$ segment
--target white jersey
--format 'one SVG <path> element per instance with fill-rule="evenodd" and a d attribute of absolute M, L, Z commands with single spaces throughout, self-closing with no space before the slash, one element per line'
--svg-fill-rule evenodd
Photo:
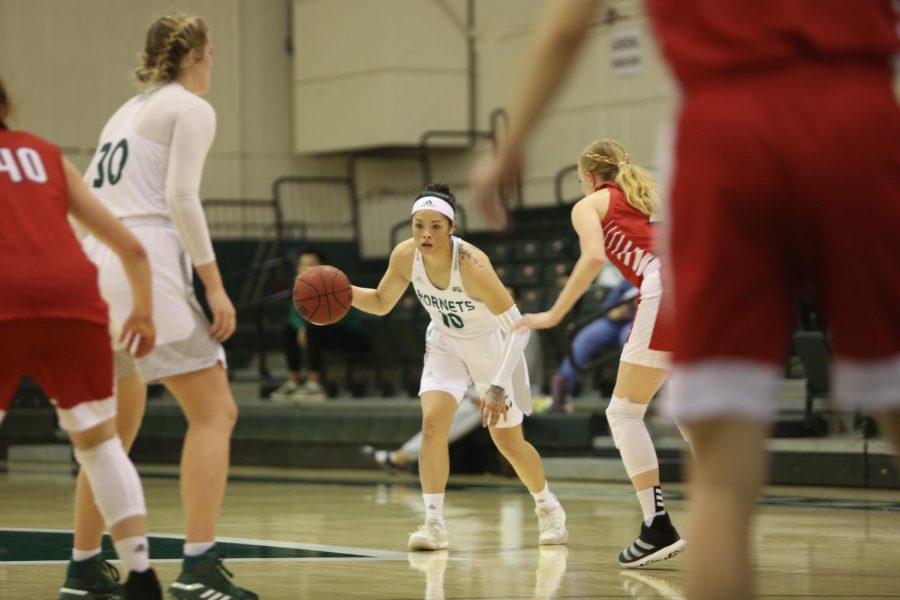
<path fill-rule="evenodd" d="M 172 82 L 130 99 L 109 119 L 101 134 L 97 151 L 85 175 L 85 181 L 113 214 L 124 220 L 133 217 L 158 217 L 173 221 L 193 263 L 199 265 L 215 260 L 199 196 L 199 187 L 205 159 L 215 134 L 215 113 L 209 103 L 187 90 L 180 83 Z"/>
<path fill-rule="evenodd" d="M 84 178 L 92 190 L 117 217 L 153 215 L 168 216 L 165 201 L 165 180 L 169 157 L 169 146 L 152 141 L 138 134 L 134 124 L 138 113 L 145 107 L 153 92 L 137 96 L 128 101 L 112 116 L 103 129 L 96 152 Z"/>
<path fill-rule="evenodd" d="M 153 308 L 156 327 L 156 345 L 151 353 L 141 358 L 117 362 L 117 377 L 125 376 L 135 366 L 143 383 L 152 383 L 175 375 L 202 370 L 225 360 L 223 347 L 208 334 L 210 326 L 194 294 L 191 269 L 186 256 L 196 265 L 207 264 L 215 258 L 199 198 L 199 185 L 205 159 L 215 133 L 215 113 L 209 104 L 174 81 L 128 100 L 108 121 L 101 134 L 98 150 L 85 176 L 85 181 L 108 208 L 127 225 L 149 253 L 153 280 Z M 98 268 L 101 294 L 110 307 L 112 331 L 117 334 L 130 313 L 132 305 L 131 291 L 126 273 L 117 255 L 93 236 L 88 236 L 83 243 L 86 252 Z M 128 353 L 118 353 L 120 359 Z"/>
<path fill-rule="evenodd" d="M 499 318 L 491 312 L 483 302 L 470 297 L 465 292 L 459 267 L 459 255 L 460 239 L 452 235 L 451 239 L 453 245 L 450 281 L 447 289 L 441 289 L 434 286 L 427 275 L 422 256 L 417 248 L 415 255 L 412 272 L 412 282 L 417 296 L 431 317 L 430 330 L 434 328 L 452 337 L 461 338 L 472 338 L 479 337 L 500 329 Z"/>
<path fill-rule="evenodd" d="M 421 254 L 416 250 L 412 272 L 412 280 L 417 296 L 431 317 L 426 336 L 426 352 L 419 394 L 432 390 L 448 392 L 459 402 L 470 384 L 483 395 L 492 384 L 500 358 L 503 354 L 506 336 L 497 316 L 492 313 L 483 302 L 470 297 L 465 292 L 459 267 L 460 239 L 452 236 L 453 248 L 450 281 L 446 289 L 439 289 L 429 280 Z M 512 427 L 521 423 L 524 415 L 531 414 L 532 406 L 529 378 L 524 356 L 520 356 L 517 366 L 509 378 L 501 383 L 508 395 L 509 418 L 501 423 L 498 427 Z"/>

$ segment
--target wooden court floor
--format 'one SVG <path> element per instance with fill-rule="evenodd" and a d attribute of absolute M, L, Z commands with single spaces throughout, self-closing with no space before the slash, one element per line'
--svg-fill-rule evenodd
<path fill-rule="evenodd" d="M 539 547 L 532 500 L 515 481 L 493 477 L 452 477 L 445 508 L 451 543 L 449 552 L 408 554 L 405 550 L 406 535 L 419 524 L 423 505 L 414 476 L 382 476 L 380 472 L 254 469 L 234 469 L 219 527 L 236 581 L 268 599 L 508 599 L 683 598 L 683 556 L 640 571 L 620 570 L 616 561 L 617 552 L 637 535 L 639 514 L 634 494 L 624 485 L 556 481 L 550 483 L 567 510 L 571 539 L 567 547 Z M 767 598 L 900 598 L 900 495 L 896 491 L 808 488 L 768 488 L 755 531 L 760 595 Z M 0 473 L 0 599 L 54 599 L 61 581 L 70 542 L 73 478 L 67 474 Z M 150 512 L 151 554 L 165 585 L 178 575 L 181 521 L 177 482 L 169 468 L 146 468 L 144 483 Z M 687 505 L 680 486 L 669 486 L 667 504 L 675 523 L 685 529 Z"/>

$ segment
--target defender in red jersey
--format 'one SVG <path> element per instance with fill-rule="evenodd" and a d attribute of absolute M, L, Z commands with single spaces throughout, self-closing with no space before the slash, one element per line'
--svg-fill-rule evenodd
<path fill-rule="evenodd" d="M 134 296 L 133 311 L 122 331 L 122 341 L 143 355 L 152 349 L 155 335 L 151 315 L 151 279 L 148 258 L 138 240 L 91 195 L 76 169 L 62 158 L 58 148 L 31 134 L 8 130 L 5 123 L 11 108 L 0 80 L 0 215 L 0 272 L 3 278 L 0 294 L 0 416 L 2 421 L 23 375 L 35 379 L 56 407 L 61 427 L 69 433 L 78 462 L 98 492 L 95 499 L 112 536 L 118 554 L 130 573 L 123 592 L 126 599 L 160 599 L 162 590 L 149 563 L 145 523 L 145 506 L 140 481 L 116 434 L 112 352 L 107 326 L 107 310 L 97 288 L 97 271 L 84 254 L 66 217 L 69 213 L 118 253 L 129 275 Z M 103 561 L 88 559 L 90 569 L 105 569 Z"/>
<path fill-rule="evenodd" d="M 841 0 L 648 0 L 649 12 L 663 51 L 681 88 L 679 114 L 669 162 L 660 161 L 670 174 L 668 224 L 671 232 L 669 262 L 674 292 L 673 402 L 677 417 L 687 424 L 694 452 L 692 545 L 687 580 L 689 596 L 697 598 L 747 598 L 753 595 L 748 533 L 755 499 L 765 475 L 764 440 L 773 411 L 772 398 L 792 323 L 792 306 L 800 280 L 813 281 L 828 323 L 835 357 L 833 386 L 838 404 L 875 413 L 897 447 L 900 443 L 900 259 L 896 239 L 900 224 L 900 111 L 892 89 L 893 63 L 900 52 L 896 1 L 845 2 Z M 599 0 L 558 0 L 550 13 L 513 107 L 507 137 L 497 156 L 478 165 L 473 181 L 477 200 L 494 224 L 505 224 L 505 213 L 492 196 L 497 183 L 515 180 L 527 135 L 570 67 L 592 23 Z"/>
<path fill-rule="evenodd" d="M 619 563 L 625 567 L 639 567 L 675 556 L 687 546 L 672 524 L 663 502 L 657 456 L 644 421 L 646 409 L 667 377 L 671 344 L 667 322 L 660 310 L 664 295 L 661 277 L 661 261 L 657 255 L 652 221 L 657 213 L 658 205 L 655 182 L 647 171 L 633 164 L 621 144 L 613 140 L 599 140 L 585 149 L 578 159 L 578 174 L 585 197 L 572 208 L 572 222 L 579 238 L 581 254 L 557 300 L 548 312 L 524 315 L 521 324 L 536 330 L 557 326 L 596 278 L 607 258 L 630 283 L 641 291 L 631 331 L 622 352 L 615 386 L 606 414 L 611 433 L 636 492 L 644 517 L 639 538 L 619 554 Z"/>

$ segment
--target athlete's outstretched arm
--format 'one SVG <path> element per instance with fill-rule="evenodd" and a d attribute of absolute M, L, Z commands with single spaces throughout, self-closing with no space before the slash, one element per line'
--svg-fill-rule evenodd
<path fill-rule="evenodd" d="M 571 216 L 572 224 L 579 238 L 580 255 L 563 289 L 551 308 L 545 312 L 527 315 L 522 320 L 521 325 L 533 329 L 551 328 L 557 325 L 570 311 L 574 305 L 596 279 L 606 260 L 602 225 L 591 197 L 604 192 L 598 192 L 576 203 L 572 210 Z"/>
<path fill-rule="evenodd" d="M 352 305 L 362 311 L 381 316 L 385 315 L 390 312 L 402 296 L 409 284 L 415 248 L 411 240 L 399 244 L 392 252 L 387 270 L 376 289 L 352 286 Z"/>
<path fill-rule="evenodd" d="M 144 356 L 152 350 L 155 340 L 155 330 L 152 318 L 153 313 L 152 298 L 152 277 L 148 257 L 145 249 L 138 239 L 97 199 L 93 195 L 82 179 L 80 172 L 68 160 L 62 159 L 69 195 L 69 212 L 98 240 L 109 247 L 119 256 L 132 290 L 132 310 L 130 316 L 123 325 L 120 340 L 130 349 L 135 337 L 139 335 L 140 339 L 134 353 L 138 357 Z"/>
<path fill-rule="evenodd" d="M 496 156 L 486 157 L 477 164 L 473 172 L 473 191 L 476 201 L 492 226 L 499 227 L 505 226 L 506 220 L 505 209 L 494 202 L 497 185 L 509 186 L 517 177 L 521 167 L 523 147 L 540 114 L 552 98 L 571 68 L 592 24 L 593 17 L 601 4 L 601 0 L 555 0 L 549 8 L 526 63 L 524 76 L 516 87 L 510 109 L 509 131 Z"/>
<path fill-rule="evenodd" d="M 515 368 L 523 359 L 523 353 L 530 336 L 530 329 L 513 327 L 521 318 L 521 314 L 484 253 L 468 244 L 463 244 L 460 248 L 460 269 L 464 287 L 470 295 L 483 301 L 490 311 L 496 315 L 506 335 L 503 349 L 498 357 L 491 383 L 482 400 L 482 426 L 495 426 L 507 413 L 506 399 L 509 393 L 508 386 Z"/>

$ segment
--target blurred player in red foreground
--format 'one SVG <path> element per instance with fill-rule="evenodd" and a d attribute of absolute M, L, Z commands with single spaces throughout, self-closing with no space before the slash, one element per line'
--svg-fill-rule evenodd
<path fill-rule="evenodd" d="M 877 414 L 887 435 L 900 444 L 900 254 L 895 237 L 900 226 L 900 113 L 892 88 L 892 58 L 900 52 L 895 11 L 890 0 L 850 3 L 837 1 L 647 0 L 647 8 L 661 48 L 680 87 L 680 103 L 670 156 L 660 158 L 667 201 L 665 252 L 674 303 L 673 404 L 676 418 L 687 427 L 695 457 L 692 479 L 693 517 L 690 533 L 688 593 L 691 598 L 745 598 L 754 595 L 750 563 L 749 530 L 755 502 L 766 474 L 763 445 L 773 414 L 772 401 L 792 323 L 794 292 L 804 277 L 816 283 L 835 353 L 834 387 L 837 403 Z M 599 0 L 555 0 L 512 102 L 509 135 L 496 156 L 479 164 L 473 176 L 477 200 L 496 227 L 505 225 L 505 209 L 494 201 L 495 188 L 516 180 L 527 135 L 569 70 L 591 26 Z"/>

